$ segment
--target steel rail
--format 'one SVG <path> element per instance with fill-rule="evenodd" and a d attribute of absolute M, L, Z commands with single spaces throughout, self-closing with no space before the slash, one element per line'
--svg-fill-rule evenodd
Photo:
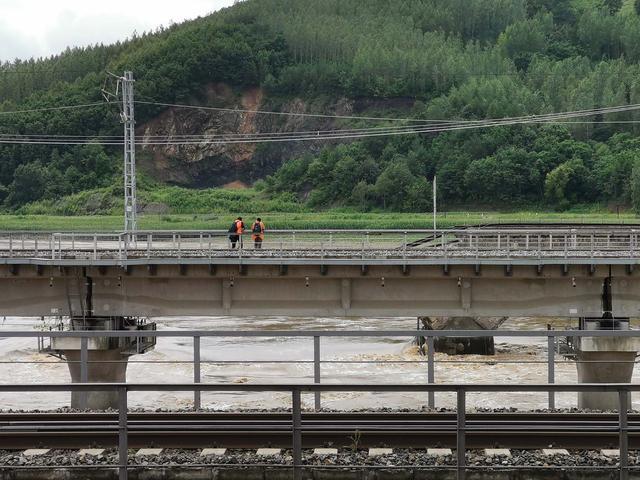
<path fill-rule="evenodd" d="M 180 413 L 152 414 L 134 413 L 128 415 L 129 446 L 138 448 L 150 445 L 166 448 L 200 448 L 215 444 L 230 448 L 289 447 L 291 434 L 291 414 L 279 413 Z M 618 433 L 617 416 L 612 414 L 511 413 L 469 413 L 466 421 L 467 445 L 472 448 L 483 448 L 501 445 L 513 448 L 544 448 L 551 444 L 559 447 L 579 449 L 596 448 L 615 443 Z M 382 444 L 392 447 L 423 448 L 427 445 L 455 446 L 456 414 L 445 413 L 312 413 L 302 412 L 301 419 L 302 448 L 315 448 L 331 443 L 335 445 L 347 445 L 358 431 L 360 447 L 370 447 Z M 104 447 L 116 447 L 118 436 L 118 416 L 114 414 L 0 414 L 0 448 L 12 449 L 41 447 L 54 448 L 79 448 L 88 444 Z M 640 415 L 634 414 L 629 417 L 629 436 L 632 447 L 640 447 Z"/>

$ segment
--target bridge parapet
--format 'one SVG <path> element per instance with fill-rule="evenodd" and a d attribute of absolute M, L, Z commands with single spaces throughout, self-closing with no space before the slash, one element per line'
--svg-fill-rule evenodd
<path fill-rule="evenodd" d="M 226 263 L 246 261 L 259 263 L 280 260 L 287 262 L 298 259 L 314 262 L 325 260 L 352 263 L 371 261 L 386 263 L 408 262 L 413 263 L 455 260 L 476 261 L 480 263 L 507 263 L 520 260 L 594 262 L 635 263 L 640 254 L 638 243 L 639 229 L 620 226 L 613 228 L 590 227 L 562 228 L 558 227 L 424 230 L 279 230 L 269 231 L 260 249 L 255 249 L 248 232 L 236 248 L 231 248 L 227 232 L 218 230 L 204 231 L 140 231 L 133 234 L 118 232 L 108 233 L 12 232 L 0 233 L 0 262 L 5 263 L 72 261 L 76 263 L 92 264 L 96 262 L 125 262 L 144 259 L 175 263 L 206 262 L 212 259 L 219 259 Z"/>

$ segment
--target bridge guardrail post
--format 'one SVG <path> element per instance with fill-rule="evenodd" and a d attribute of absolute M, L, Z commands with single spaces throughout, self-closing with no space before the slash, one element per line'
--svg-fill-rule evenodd
<path fill-rule="evenodd" d="M 34 237 L 34 246 L 35 256 L 38 257 L 39 253 L 38 239 L 38 235 L 37 233 Z"/>
<path fill-rule="evenodd" d="M 628 450 L 629 446 L 628 441 L 628 410 L 629 406 L 628 402 L 629 398 L 629 393 L 626 389 L 622 388 L 618 390 L 619 400 L 619 450 L 620 480 L 627 480 L 629 477 L 629 465 Z"/>
<path fill-rule="evenodd" d="M 194 384 L 198 384 L 201 383 L 201 337 L 197 335 L 194 335 L 193 340 L 193 358 L 194 368 L 193 372 L 194 378 Z M 201 392 L 198 388 L 194 388 L 194 410 L 198 412 L 201 408 Z"/>
<path fill-rule="evenodd" d="M 9 256 L 12 257 L 13 257 L 13 236 L 11 232 L 9 234 Z"/>
<path fill-rule="evenodd" d="M 118 388 L 118 409 L 119 425 L 118 434 L 119 480 L 128 480 L 128 438 L 127 415 L 127 386 L 123 386 Z"/>
<path fill-rule="evenodd" d="M 442 234 L 442 241 L 444 248 L 443 246 L 444 252 L 444 257 L 447 258 L 448 256 L 447 243 L 446 241 L 444 231 Z"/>
<path fill-rule="evenodd" d="M 97 260 L 97 234 L 94 234 L 93 243 L 93 256 L 94 260 Z"/>
<path fill-rule="evenodd" d="M 427 368 L 428 384 L 435 384 L 435 374 L 434 369 L 435 365 L 434 360 L 434 337 L 428 334 L 427 339 Z M 435 408 L 435 392 L 431 390 L 428 393 L 428 404 L 429 408 Z"/>
<path fill-rule="evenodd" d="M 80 344 L 81 348 L 80 353 L 80 383 L 88 383 L 88 339 L 85 335 L 80 338 Z M 80 392 L 79 400 L 80 408 L 83 410 L 87 408 L 87 401 L 88 393 L 83 391 L 84 392 Z"/>
<path fill-rule="evenodd" d="M 456 468 L 456 476 L 457 480 L 465 480 L 466 476 L 466 445 L 465 439 L 466 417 L 466 391 L 462 388 L 456 389 L 457 417 L 456 442 L 456 455 L 457 459 Z"/>
<path fill-rule="evenodd" d="M 152 234 L 147 234 L 147 258 L 150 258 L 152 241 Z"/>
<path fill-rule="evenodd" d="M 548 384 L 554 384 L 555 382 L 555 338 L 550 334 L 547 338 L 548 350 L 547 366 L 548 374 Z M 555 408 L 555 393 L 550 391 L 548 393 L 548 407 L 550 410 Z"/>
<path fill-rule="evenodd" d="M 301 420 L 301 392 L 299 388 L 293 388 L 292 393 L 292 437 L 293 469 L 293 476 L 294 480 L 302 480 L 302 443 Z"/>
<path fill-rule="evenodd" d="M 320 348 L 320 336 L 313 336 L 314 344 L 313 352 L 314 356 L 314 384 L 321 384 L 321 371 Z M 314 394 L 314 403 L 315 411 L 321 410 L 321 392 L 317 390 Z"/>

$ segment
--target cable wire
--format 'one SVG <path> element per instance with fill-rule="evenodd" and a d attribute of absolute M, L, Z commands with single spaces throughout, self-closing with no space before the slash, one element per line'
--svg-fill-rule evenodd
<path fill-rule="evenodd" d="M 0 111 L 0 115 L 8 115 L 30 113 L 34 113 L 48 111 L 54 111 L 75 109 L 88 108 L 92 107 L 108 105 L 107 103 L 103 102 L 95 102 L 95 103 L 75 105 L 71 105 L 52 107 L 37 108 L 31 109 L 12 111 Z"/>

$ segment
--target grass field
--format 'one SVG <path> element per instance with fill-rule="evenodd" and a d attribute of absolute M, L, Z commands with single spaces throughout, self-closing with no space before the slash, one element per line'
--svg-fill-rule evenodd
<path fill-rule="evenodd" d="M 428 214 L 404 213 L 350 213 L 330 212 L 308 213 L 284 213 L 260 214 L 268 229 L 422 229 L 432 228 L 433 223 L 432 216 Z M 640 219 L 635 214 L 627 213 L 618 215 L 613 213 L 562 213 L 524 212 L 490 213 L 468 212 L 442 213 L 438 215 L 438 228 L 445 228 L 475 224 L 502 223 L 640 223 Z M 121 216 L 61 216 L 39 215 L 0 215 L 0 230 L 24 231 L 122 231 L 123 221 Z M 194 230 L 227 229 L 236 215 L 209 214 L 179 215 L 139 215 L 139 230 Z M 250 224 L 254 220 L 254 215 L 243 215 L 246 224 Z"/>

